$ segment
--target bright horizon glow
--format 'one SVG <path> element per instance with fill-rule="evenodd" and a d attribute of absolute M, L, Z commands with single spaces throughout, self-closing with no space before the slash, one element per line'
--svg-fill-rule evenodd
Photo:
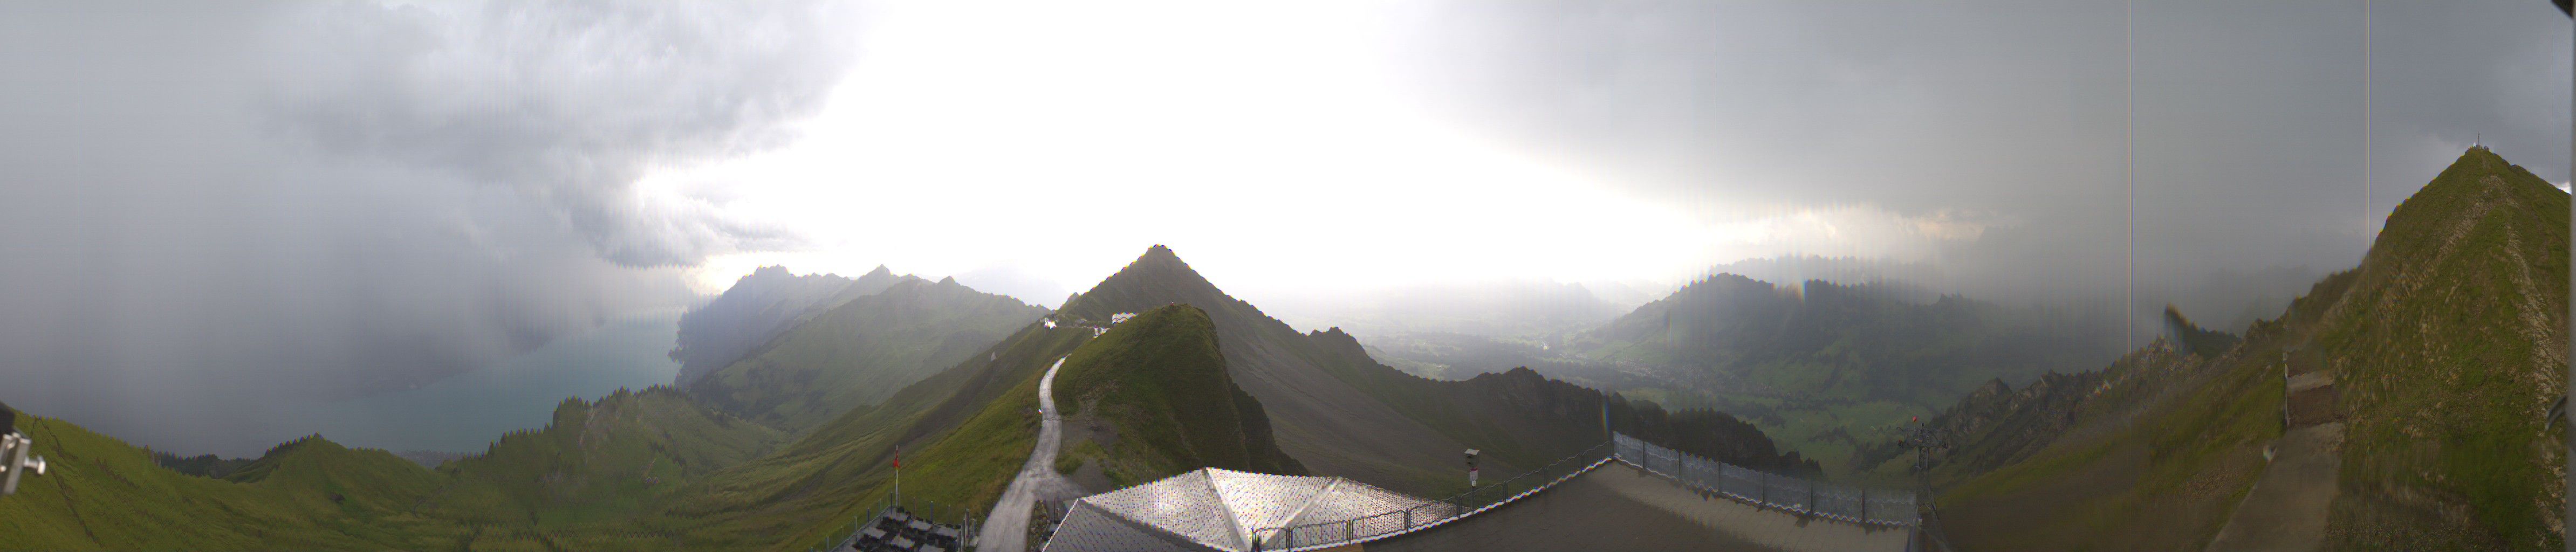
<path fill-rule="evenodd" d="M 1734 213 L 1699 212 L 1617 192 L 1580 167 L 1494 143 L 1429 117 L 1393 76 L 1399 30 L 1379 27 L 1388 14 L 1350 13 L 1378 5 L 1331 3 L 1286 9 L 1222 4 L 964 6 L 943 3 L 896 5 L 867 15 L 853 68 L 822 113 L 798 126 L 799 139 L 777 150 L 652 173 L 638 188 L 650 208 L 709 210 L 726 220 L 794 235 L 798 247 L 717 255 L 690 271 L 693 289 L 714 294 L 760 265 L 785 264 L 794 272 L 854 275 L 879 265 L 932 278 L 981 270 L 1010 270 L 1079 292 L 1153 244 L 1166 244 L 1229 290 L 1345 290 L 1449 282 L 1516 280 L 1673 282 L 1728 261 L 1794 250 L 1827 254 L 1898 255 L 1890 240 L 1928 227 L 1873 208 L 1751 206 Z M 1050 304 L 1062 297 L 1021 297 Z"/>

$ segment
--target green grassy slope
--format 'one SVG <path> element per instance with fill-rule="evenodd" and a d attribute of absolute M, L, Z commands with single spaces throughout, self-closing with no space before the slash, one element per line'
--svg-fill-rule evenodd
<path fill-rule="evenodd" d="M 164 452 L 154 451 L 152 455 L 160 465 L 181 473 L 216 478 L 221 478 L 248 465 L 254 459 L 240 458 L 222 458 L 212 454 L 184 457 Z"/>
<path fill-rule="evenodd" d="M 1980 550 L 2196 550 L 2217 533 L 2233 505 L 2261 474 L 2263 447 L 2280 435 L 2279 407 L 2281 398 L 2276 340 L 2257 340 L 2217 359 L 2175 354 L 2160 340 L 2153 350 L 2126 358 L 2108 373 L 2109 388 L 2070 414 L 2077 420 L 2062 436 L 2041 436 L 2045 445 L 2018 463 L 1973 477 L 1946 490 L 1937 501 L 1943 523 L 1957 546 Z M 2031 445 L 2000 438 L 1998 433 L 1965 439 L 1958 466 L 1945 466 L 1935 477 L 1950 479 L 1977 460 L 1994 457 L 1979 451 L 1987 447 Z M 2101 386 L 2066 390 L 2092 394 Z"/>
<path fill-rule="evenodd" d="M 1260 401 L 1270 417 L 1279 445 L 1306 467 L 1319 474 L 1343 476 L 1404 492 L 1431 496 L 1448 491 L 1457 477 L 1459 452 L 1474 447 L 1397 410 L 1385 399 L 1358 385 L 1356 374 L 1378 371 L 1400 376 L 1401 372 L 1370 362 L 1361 365 L 1326 350 L 1315 336 L 1299 332 L 1247 303 L 1227 295 L 1192 269 L 1170 249 L 1157 245 L 1094 287 L 1068 300 L 1054 318 L 1069 322 L 1107 324 L 1118 313 L 1139 313 L 1172 304 L 1187 304 L 1205 311 L 1216 327 L 1218 343 L 1234 382 Z M 1499 459 L 1493 469 L 1504 472 L 1511 462 L 1524 459 Z M 1397 402 L 1421 402 L 1402 397 Z"/>
<path fill-rule="evenodd" d="M 1088 415 L 1116 427 L 1117 440 L 1078 460 L 1101 462 L 1110 480 L 1122 486 L 1150 481 L 1205 466 L 1276 474 L 1303 474 L 1305 469 L 1273 443 L 1266 416 L 1258 402 L 1234 384 L 1219 350 L 1214 324 L 1201 309 L 1185 305 L 1173 305 L 1149 310 L 1113 328 L 1072 353 L 1056 380 L 1057 403 L 1067 416 Z"/>
<path fill-rule="evenodd" d="M 879 405 L 850 409 L 774 452 L 690 483 L 640 525 L 684 535 L 683 545 L 695 549 L 755 549 L 802 550 L 824 539 L 840 536 L 848 521 L 890 494 L 894 482 L 890 462 L 898 445 L 903 446 L 903 494 L 907 505 L 922 511 L 934 502 L 944 506 L 943 518 L 953 519 L 957 506 L 988 507 L 1032 451 L 1037 427 L 1035 385 L 1045 368 L 1092 337 L 1091 330 L 1069 326 L 1051 329 L 1031 323 L 984 353 L 904 388 Z"/>
<path fill-rule="evenodd" d="M 2569 196 L 2483 148 L 2476 147 L 2393 211 L 2342 303 L 2328 312 L 2313 341 L 2339 379 L 2348 426 L 2341 487 L 2330 528 L 2344 546 L 2412 550 L 2557 549 L 2562 541 L 2564 447 L 2541 430 L 2545 410 L 2566 385 Z"/>
<path fill-rule="evenodd" d="M 855 279 L 826 274 L 794 275 L 782 266 L 764 266 L 741 278 L 715 298 L 684 313 L 679 321 L 674 347 L 669 356 L 682 364 L 673 384 L 684 387 L 752 353 L 818 311 L 858 297 L 878 293 L 895 284 L 913 278 L 894 275 L 883 265 Z"/>
<path fill-rule="evenodd" d="M 455 543 L 462 527 L 408 513 L 409 506 L 435 490 L 444 477 L 384 451 L 346 448 L 314 436 L 280 446 L 231 479 L 221 480 L 182 474 L 157 466 L 144 450 L 66 422 L 20 414 L 20 429 L 37 442 L 36 453 L 49 459 L 49 472 L 24 479 L 18 494 L 0 500 L 0 549 L 97 550 L 179 549 L 348 549 L 425 547 Z"/>
<path fill-rule="evenodd" d="M 688 391 L 726 411 L 794 433 L 804 431 L 852 407 L 875 404 L 906 386 L 974 355 L 1048 312 L 1008 297 L 978 292 L 948 279 L 935 283 L 905 276 L 908 280 L 816 313 L 754 353 L 695 382 Z"/>
<path fill-rule="evenodd" d="M 850 409 L 770 454 L 688 484 L 636 525 L 683 536 L 677 544 L 688 547 L 800 550 L 843 532 L 847 522 L 892 492 L 892 470 L 887 466 L 897 445 L 904 447 L 903 495 L 911 506 L 988 507 L 1031 451 L 1037 427 L 1035 384 L 1048 365 L 1093 339 L 1093 331 L 1071 322 L 1109 319 L 1113 313 L 1149 311 L 1177 303 L 1199 307 L 1216 329 L 1217 346 L 1234 383 L 1250 393 L 1257 377 L 1274 386 L 1293 381 L 1349 386 L 1342 373 L 1379 374 L 1388 379 L 1353 379 L 1366 382 L 1409 381 L 1386 396 L 1471 438 L 1491 437 L 1523 457 L 1552 459 L 1600 440 L 1600 393 L 1543 378 L 1498 378 L 1474 385 L 1418 379 L 1369 361 L 1356 342 L 1336 331 L 1299 334 L 1222 294 L 1160 248 L 1071 301 L 1055 318 L 1065 322 L 1055 329 L 1032 323 L 983 353 L 904 388 L 880 404 Z M 1456 442 L 1382 403 L 1379 396 L 1353 390 L 1343 398 L 1384 411 L 1355 435 L 1393 438 L 1378 448 L 1356 446 L 1332 451 L 1372 461 L 1398 463 L 1407 451 L 1423 453 L 1411 482 L 1437 495 L 1456 477 Z M 1289 430 L 1269 398 L 1259 399 L 1284 449 Z M 1769 442 L 1747 426 L 1748 433 L 1713 439 L 1730 442 L 1758 439 L 1764 451 Z M 1316 473 L 1350 475 L 1328 471 L 1295 457 Z M 1682 431 L 1714 425 L 1671 423 Z M 1263 366 L 1247 371 L 1237 355 Z M 1506 473 L 1499 461 L 1487 463 L 1492 473 Z"/>
<path fill-rule="evenodd" d="M 1788 447 L 1803 450 L 1840 472 L 1858 468 L 1846 457 L 1864 441 L 1887 439 L 1908 416 L 1927 415 L 1993 379 L 2026 382 L 2048 371 L 2091 368 L 2118 355 L 2117 327 L 2099 322 L 2109 318 L 2066 309 L 2012 308 L 1951 295 L 1922 300 L 1919 292 L 1887 284 L 1841 284 L 1817 280 L 1786 288 L 1732 274 L 1714 274 L 1566 342 L 1557 354 L 1591 363 L 1629 366 L 1657 376 L 1658 385 L 1622 392 L 1660 392 L 1741 415 L 1761 425 Z"/>
<path fill-rule="evenodd" d="M 1483 449 L 1487 474 L 1508 474 L 1550 462 L 1606 441 L 1601 422 L 1604 394 L 1523 370 L 1462 381 L 1431 380 L 1402 372 L 1373 360 L 1353 337 L 1337 328 L 1301 333 L 1218 289 L 1165 247 L 1158 245 L 1090 290 L 1069 299 L 1056 318 L 1071 321 L 1106 321 L 1116 313 L 1139 313 L 1175 303 L 1201 308 L 1216 326 L 1218 345 L 1234 382 L 1258 400 L 1271 419 L 1278 444 L 1303 465 L 1318 474 L 1342 476 L 1416 495 L 1439 496 L 1464 490 L 1459 453 L 1468 448 Z M 1770 450 L 1769 439 L 1757 432 L 1727 433 L 1721 441 L 1761 440 L 1758 450 Z M 1722 425 L 1688 426 L 1710 430 Z"/>
<path fill-rule="evenodd" d="M 880 403 L 842 410 L 781 445 L 779 431 L 714 412 L 689 396 L 661 388 L 563 404 L 548 428 L 506 436 L 482 456 L 452 461 L 433 471 L 379 451 L 349 451 L 316 438 L 284 446 L 221 481 L 157 468 L 147 452 L 46 419 L 27 423 L 59 471 L 35 482 L 60 487 L 0 500 L 0 542 L 67 548 L 273 549 L 658 550 L 801 550 L 845 533 L 847 524 L 892 492 L 894 451 L 904 450 L 903 497 L 916 511 L 943 504 L 942 519 L 961 519 L 958 510 L 987 508 L 1031 452 L 1037 427 L 1035 386 L 1046 367 L 1094 340 L 1091 328 L 1024 323 L 1011 335 L 887 396 Z M 1220 312 L 1174 307 L 1167 312 L 1200 312 L 1214 332 L 1213 345 L 1182 337 L 1168 364 L 1155 346 L 1101 347 L 1085 354 L 1082 367 L 1132 366 L 1158 375 L 1104 388 L 1102 412 L 1125 410 L 1146 425 L 1168 422 L 1179 427 L 1157 456 L 1177 458 L 1184 449 L 1194 461 L 1291 472 L 1295 462 L 1261 443 L 1259 418 L 1280 419 L 1256 393 L 1211 396 L 1215 374 L 1250 392 L 1249 373 L 1280 394 L 1316 387 L 1336 394 L 1330 401 L 1301 403 L 1304 416 L 1336 416 L 1344 406 L 1373 412 L 1341 421 L 1347 442 L 1316 441 L 1315 426 L 1300 427 L 1317 450 L 1399 467 L 1424 481 L 1453 479 L 1458 439 L 1493 440 L 1490 471 L 1522 458 L 1547 459 L 1598 441 L 1602 394 L 1529 374 L 1464 382 L 1423 381 L 1370 361 L 1353 340 L 1337 331 L 1300 334 L 1217 292 L 1165 251 L 1139 261 L 1161 269 L 1115 275 L 1081 300 L 1104 322 L 1112 312 L 1147 312 L 1184 293 L 1219 306 Z M 1213 348 L 1225 371 L 1194 370 Z M 1164 406 L 1194 414 L 1158 418 Z M 1230 411 L 1233 424 L 1202 424 Z M 1391 383 L 1387 388 L 1362 392 L 1352 385 Z M 1122 388 L 1142 395 L 1114 400 Z M 1237 354 L 1261 366 L 1247 371 Z"/>
<path fill-rule="evenodd" d="M 450 462 L 439 469 L 455 479 L 424 509 L 444 517 L 475 523 L 544 527 L 612 520 L 631 515 L 658 496 L 676 489 L 681 483 L 756 457 L 785 441 L 779 431 L 713 411 L 671 388 L 657 386 L 638 393 L 623 390 L 595 401 L 565 400 L 545 428 L 504 435 L 483 454 Z"/>
<path fill-rule="evenodd" d="M 1953 439 L 1959 447 L 1933 477 L 1958 482 L 1940 495 L 1941 518 L 1958 545 L 1971 549 L 2124 550 L 2197 550 L 2208 542 L 2263 469 L 2262 447 L 2281 433 L 2282 355 L 2334 376 L 2346 425 L 2339 494 L 2330 511 L 2327 544 L 2338 549 L 2449 550 L 2550 549 L 2561 547 L 2563 449 L 2540 429 L 2543 411 L 2564 385 L 2568 196 L 2483 149 L 2473 149 L 2397 209 L 2358 269 L 2326 277 L 2278 318 L 2253 324 L 2241 342 L 2214 358 L 2175 352 L 2162 342 L 2074 385 L 2042 390 L 2062 400 L 2028 401 L 1969 417 L 2000 420 Z M 2038 450 L 2006 465 L 1990 466 L 2008 446 Z M 2031 430 L 2055 415 L 2072 418 L 2062 429 Z"/>

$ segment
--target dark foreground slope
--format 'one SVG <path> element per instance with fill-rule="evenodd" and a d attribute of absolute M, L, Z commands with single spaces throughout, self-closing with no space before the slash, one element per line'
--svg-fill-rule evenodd
<path fill-rule="evenodd" d="M 1095 464 L 1114 488 L 1152 481 L 1194 469 L 1209 467 L 1277 474 L 1304 475 L 1305 469 L 1276 445 L 1262 404 L 1234 384 L 1219 348 L 1215 327 L 1204 311 L 1184 304 L 1152 309 L 1116 326 L 1074 352 L 1057 375 L 1057 402 L 1078 438 L 1068 439 L 1060 471 L 1077 472 L 1084 464 Z"/>
<path fill-rule="evenodd" d="M 2042 389 L 1980 394 L 1938 422 L 1963 429 L 1935 478 L 1959 481 L 1940 495 L 1941 519 L 1963 549 L 2199 550 L 2211 540 L 2268 468 L 2264 451 L 2283 435 L 2284 369 L 2331 381 L 2339 396 L 2308 406 L 2341 421 L 2303 427 L 2339 428 L 2339 466 L 2320 544 L 2335 549 L 2452 550 L 2555 549 L 2563 545 L 2563 447 L 2542 428 L 2545 410 L 2565 385 L 2568 196 L 2482 148 L 2471 150 L 2394 211 L 2360 267 L 2324 278 L 2279 317 L 2249 327 L 2242 342 L 2211 358 L 2160 343 L 2106 370 Z"/>
<path fill-rule="evenodd" d="M 813 313 L 760 348 L 689 386 L 688 392 L 727 412 L 792 433 L 804 431 L 850 408 L 877 403 L 903 387 L 967 359 L 1048 312 L 1005 296 L 977 292 L 950 279 L 934 282 L 904 275 L 900 281 L 872 294 L 856 297 Z"/>

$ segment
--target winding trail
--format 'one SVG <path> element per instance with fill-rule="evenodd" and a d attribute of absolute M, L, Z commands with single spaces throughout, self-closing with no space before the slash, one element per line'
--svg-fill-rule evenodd
<path fill-rule="evenodd" d="M 1042 411 L 1040 432 L 1035 446 L 1027 462 L 1001 495 L 976 538 L 977 549 L 996 552 L 1019 552 L 1027 550 L 1028 522 L 1032 509 L 1040 498 L 1060 500 L 1082 496 L 1082 489 L 1055 471 L 1054 466 L 1062 441 L 1061 417 L 1055 404 L 1052 383 L 1066 359 L 1059 358 L 1043 375 L 1038 386 L 1039 407 Z"/>

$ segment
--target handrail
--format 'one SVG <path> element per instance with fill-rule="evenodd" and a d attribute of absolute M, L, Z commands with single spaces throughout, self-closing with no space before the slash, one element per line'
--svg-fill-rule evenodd
<path fill-rule="evenodd" d="M 1693 487 L 1759 506 L 1829 519 L 1866 525 L 1913 526 L 1921 524 L 1916 495 L 1912 490 L 1870 489 L 1767 473 L 1695 456 L 1624 435 L 1615 435 L 1613 441 L 1618 447 L 1614 459 Z"/>
<path fill-rule="evenodd" d="M 1913 491 L 1855 487 L 1762 472 L 1683 453 L 1615 432 L 1613 439 L 1538 468 L 1492 484 L 1475 487 L 1457 495 L 1404 508 L 1338 520 L 1257 528 L 1250 532 L 1257 550 L 1302 551 L 1371 541 L 1431 528 L 1527 497 L 1614 460 L 1691 486 L 1748 503 L 1822 518 L 1867 525 L 1916 527 L 1921 521 Z"/>
<path fill-rule="evenodd" d="M 1491 484 L 1481 485 L 1444 499 L 1429 501 L 1409 507 L 1345 519 L 1284 526 L 1260 527 L 1250 532 L 1257 550 L 1297 551 L 1366 542 L 1434 527 L 1461 518 L 1479 513 L 1539 492 L 1610 461 L 1612 442 L 1604 442 L 1546 465 Z"/>

